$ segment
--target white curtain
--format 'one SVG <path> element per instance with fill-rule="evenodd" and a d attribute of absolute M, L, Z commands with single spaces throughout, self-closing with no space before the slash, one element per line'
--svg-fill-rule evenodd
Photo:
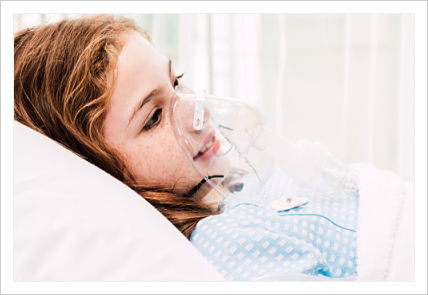
<path fill-rule="evenodd" d="M 177 73 L 185 72 L 184 82 L 198 91 L 205 89 L 214 94 L 244 98 L 264 114 L 269 127 L 294 140 L 307 139 L 320 142 L 327 146 L 332 153 L 346 162 L 368 162 L 380 168 L 396 171 L 407 180 L 414 181 L 414 16 L 410 14 L 182 14 L 167 14 L 145 15 L 127 14 L 149 32 L 156 47 L 172 59 Z M 15 19 L 15 31 L 23 27 L 40 23 L 56 21 L 65 15 L 17 15 Z"/>

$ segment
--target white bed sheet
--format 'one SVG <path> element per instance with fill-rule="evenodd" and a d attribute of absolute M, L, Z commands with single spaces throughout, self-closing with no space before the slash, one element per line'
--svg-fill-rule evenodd
<path fill-rule="evenodd" d="M 122 183 L 100 169 L 92 165 L 48 138 L 15 121 L 14 129 L 14 281 L 21 281 L 222 281 L 222 277 L 171 223 L 146 201 Z"/>
<path fill-rule="evenodd" d="M 358 231 L 357 250 L 358 276 L 357 280 L 362 281 L 414 281 L 414 188 L 413 184 L 406 182 L 397 174 L 390 171 L 384 171 L 363 163 L 357 163 L 350 166 L 358 176 L 358 184 L 360 193 Z"/>

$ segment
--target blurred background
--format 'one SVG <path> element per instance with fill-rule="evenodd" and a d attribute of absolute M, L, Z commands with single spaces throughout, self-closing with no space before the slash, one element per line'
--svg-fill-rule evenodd
<path fill-rule="evenodd" d="M 405 180 L 414 181 L 414 14 L 406 14 L 126 14 L 149 33 L 155 46 L 173 61 L 176 74 L 184 73 L 183 82 L 197 91 L 207 90 L 214 95 L 239 97 L 259 109 L 265 116 L 267 125 L 278 133 L 293 140 L 306 139 L 322 143 L 336 156 L 347 163 L 364 162 L 399 173 Z M 81 16 L 76 14 L 16 14 L 14 18 L 14 31 L 30 26 L 58 21 L 63 18 L 73 18 Z"/>

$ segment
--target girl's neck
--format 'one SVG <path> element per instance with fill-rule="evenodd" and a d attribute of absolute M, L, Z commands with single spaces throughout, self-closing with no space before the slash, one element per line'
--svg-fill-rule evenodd
<path fill-rule="evenodd" d="M 215 211 L 217 211 L 222 200 L 226 192 L 226 189 L 221 185 L 216 186 L 217 190 L 213 188 L 207 183 L 193 196 L 198 200 L 199 200 L 202 204 L 207 205 Z"/>

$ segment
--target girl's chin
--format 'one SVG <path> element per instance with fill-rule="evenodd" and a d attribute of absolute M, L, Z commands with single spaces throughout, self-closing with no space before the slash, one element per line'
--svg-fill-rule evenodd
<path fill-rule="evenodd" d="M 227 158 L 214 158 L 207 167 L 206 166 L 204 170 L 206 176 L 220 175 L 225 176 L 228 174 L 230 168 L 230 164 Z M 222 178 L 211 178 L 213 183 L 215 179 L 218 183 L 222 181 Z"/>

